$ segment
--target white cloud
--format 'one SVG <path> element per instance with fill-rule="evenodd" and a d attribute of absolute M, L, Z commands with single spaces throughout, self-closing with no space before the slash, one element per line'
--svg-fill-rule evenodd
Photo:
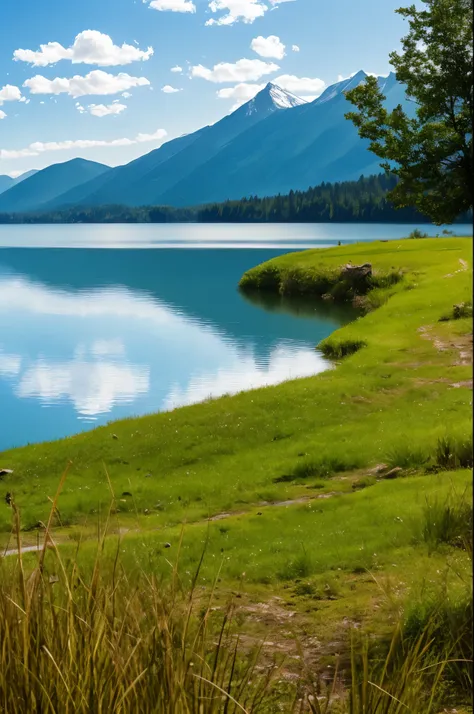
<path fill-rule="evenodd" d="M 150 7 L 156 10 L 161 11 L 167 11 L 183 13 L 196 13 L 196 7 L 192 0 L 152 0 Z"/>
<path fill-rule="evenodd" d="M 240 21 L 249 24 L 253 23 L 256 19 L 263 16 L 268 9 L 267 5 L 263 4 L 260 0 L 210 0 L 209 7 L 212 13 L 225 12 L 227 14 L 222 15 L 217 19 L 212 18 L 206 22 L 206 25 L 231 25 Z"/>
<path fill-rule="evenodd" d="M 125 43 L 120 46 L 114 45 L 110 36 L 94 30 L 86 30 L 77 35 L 72 46 L 65 48 L 59 43 L 53 42 L 41 46 L 38 51 L 19 49 L 14 51 L 13 60 L 30 63 L 34 66 L 43 67 L 56 63 L 61 60 L 69 60 L 74 64 L 82 63 L 103 66 L 110 66 L 125 65 L 135 61 L 147 61 L 153 54 L 153 48 L 149 47 L 145 52 L 137 47 Z"/>
<path fill-rule="evenodd" d="M 21 90 L 17 87 L 12 85 L 6 84 L 0 91 L 0 107 L 4 103 L 10 101 L 21 101 L 25 99 L 22 97 Z"/>
<path fill-rule="evenodd" d="M 155 132 L 150 134 L 144 133 L 139 133 L 131 143 L 142 143 L 156 141 L 166 137 L 167 133 L 165 130 L 159 129 Z"/>
<path fill-rule="evenodd" d="M 201 65 L 191 67 L 191 76 L 201 78 L 214 83 L 253 81 L 260 79 L 264 75 L 269 74 L 279 69 L 278 65 L 257 60 L 241 59 L 234 64 L 228 63 L 220 63 L 215 65 L 212 70 Z"/>
<path fill-rule="evenodd" d="M 308 94 L 313 99 L 319 96 L 325 88 L 325 82 L 319 78 L 299 77 L 287 74 L 277 77 L 272 81 L 283 89 L 299 96 L 303 96 L 307 99 L 309 99 Z"/>
<path fill-rule="evenodd" d="M 292 44 L 292 51 L 297 53 L 300 52 L 300 47 L 298 45 L 294 44 L 293 46 Z"/>
<path fill-rule="evenodd" d="M 110 105 L 98 104 L 92 104 L 88 106 L 88 110 L 91 115 L 101 118 L 110 115 L 117 115 L 121 113 L 127 109 L 127 105 L 116 102 Z"/>
<path fill-rule="evenodd" d="M 269 58 L 275 58 L 281 60 L 285 55 L 285 46 L 281 41 L 279 37 L 274 35 L 271 35 L 266 38 L 262 36 L 259 36 L 253 39 L 251 43 L 251 49 L 262 57 Z"/>
<path fill-rule="evenodd" d="M 53 151 L 64 151 L 78 149 L 85 149 L 101 147 L 110 147 L 129 146 L 139 143 L 159 141 L 167 136 L 167 132 L 163 129 L 159 129 L 152 134 L 140 133 L 133 138 L 122 138 L 110 140 L 70 140 L 55 142 L 34 142 L 27 147 L 17 150 L 8 150 L 0 149 L 0 160 L 15 159 L 30 156 L 36 156 L 43 153 Z"/>
<path fill-rule="evenodd" d="M 342 74 L 338 74 L 337 78 L 337 82 L 339 82 L 352 78 L 356 73 L 355 71 L 347 76 L 343 76 Z"/>
<path fill-rule="evenodd" d="M 132 94 L 126 91 L 127 92 L 123 92 L 121 96 L 126 99 L 131 97 L 132 95 Z"/>
<path fill-rule="evenodd" d="M 150 86 L 149 80 L 144 77 L 135 77 L 125 73 L 113 75 L 101 70 L 94 70 L 84 76 L 76 75 L 71 78 L 57 78 L 50 80 L 40 74 L 25 81 L 23 86 L 28 88 L 32 94 L 47 94 L 56 95 L 64 93 L 76 98 L 87 95 L 109 95 L 119 93 L 136 86 Z"/>
<path fill-rule="evenodd" d="M 172 67 L 170 71 L 174 73 L 181 73 L 183 72 L 183 68 L 181 66 L 177 65 L 173 67 Z"/>
<path fill-rule="evenodd" d="M 0 120 L 1 120 L 7 117 L 6 113 L 1 110 L 0 111 Z"/>
<path fill-rule="evenodd" d="M 170 85 L 166 85 L 162 87 L 161 91 L 168 94 L 175 93 L 176 93 L 182 90 L 173 87 Z"/>
<path fill-rule="evenodd" d="M 265 84 L 253 84 L 241 83 L 233 87 L 224 88 L 217 91 L 217 96 L 222 99 L 231 99 L 235 100 L 235 104 L 232 106 L 232 110 L 236 109 L 240 106 L 254 97 L 260 91 L 265 87 Z"/>

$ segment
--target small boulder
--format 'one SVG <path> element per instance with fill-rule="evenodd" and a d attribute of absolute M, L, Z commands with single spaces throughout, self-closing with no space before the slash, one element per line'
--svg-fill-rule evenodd
<path fill-rule="evenodd" d="M 372 468 L 368 470 L 368 474 L 373 475 L 378 475 L 378 476 L 389 470 L 389 466 L 385 463 L 381 463 L 376 465 Z"/>
<path fill-rule="evenodd" d="M 348 264 L 342 269 L 341 274 L 343 278 L 355 279 L 366 278 L 372 276 L 372 266 L 369 262 L 361 265 L 354 265 Z"/>
<path fill-rule="evenodd" d="M 403 470 L 401 467 L 394 467 L 383 475 L 384 480 L 385 479 L 394 479 L 401 475 L 401 474 Z"/>

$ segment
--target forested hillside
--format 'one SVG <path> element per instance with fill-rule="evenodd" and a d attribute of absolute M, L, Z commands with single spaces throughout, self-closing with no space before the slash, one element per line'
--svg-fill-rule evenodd
<path fill-rule="evenodd" d="M 429 220 L 412 208 L 395 209 L 387 199 L 387 193 L 395 186 L 396 178 L 386 173 L 361 178 L 357 181 L 336 183 L 325 183 L 305 191 L 292 191 L 288 194 L 262 198 L 250 197 L 239 200 L 187 208 L 176 208 L 165 206 L 147 206 L 135 208 L 119 205 L 84 207 L 74 207 L 61 211 L 29 213 L 0 214 L 0 223 L 122 223 L 233 222 L 425 222 Z M 462 216 L 459 220 L 470 221 L 472 216 Z"/>

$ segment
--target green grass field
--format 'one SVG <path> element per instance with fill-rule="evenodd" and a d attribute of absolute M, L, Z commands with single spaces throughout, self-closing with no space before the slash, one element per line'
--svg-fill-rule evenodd
<path fill-rule="evenodd" d="M 343 264 L 371 262 L 375 276 L 363 306 L 368 313 L 333 333 L 320 347 L 334 357 L 356 350 L 319 375 L 167 412 L 121 421 L 58 442 L 33 445 L 0 454 L 0 467 L 14 470 L 0 482 L 4 493 L 11 492 L 20 511 L 23 544 L 32 545 L 41 537 L 62 472 L 71 461 L 54 520 L 53 536 L 66 560 L 78 558 L 86 569 L 95 561 L 98 529 L 104 528 L 111 502 L 112 511 L 103 548 L 110 564 L 118 551 L 127 573 L 151 573 L 167 578 L 178 559 L 183 584 L 188 585 L 204 551 L 200 582 L 205 589 L 215 582 L 218 608 L 230 594 L 238 593 L 243 617 L 250 615 L 244 630 L 249 638 L 268 637 L 283 643 L 297 633 L 306 642 L 310 630 L 326 645 L 318 650 L 318 662 L 332 662 L 334 640 L 347 638 L 347 621 L 375 632 L 386 632 L 401 608 L 448 584 L 454 596 L 470 577 L 470 557 L 446 537 L 435 541 L 425 533 L 428 509 L 449 502 L 468 502 L 471 493 L 472 319 L 468 316 L 453 318 L 453 306 L 471 301 L 471 238 L 449 238 L 379 242 L 289 254 L 259 266 L 243 277 L 242 286 L 289 294 L 332 291 L 338 299 L 338 275 Z M 0 543 L 11 548 L 11 509 L 5 506 L 0 513 Z M 15 570 L 10 558 L 2 563 L 4 578 Z M 23 560 L 33 567 L 37 555 L 28 553 Z M 385 478 L 386 471 L 398 467 L 397 478 Z M 265 616 L 254 613 L 265 602 Z M 386 464 L 385 473 L 375 471 L 379 464 Z M 288 612 L 296 613 L 289 626 Z"/>

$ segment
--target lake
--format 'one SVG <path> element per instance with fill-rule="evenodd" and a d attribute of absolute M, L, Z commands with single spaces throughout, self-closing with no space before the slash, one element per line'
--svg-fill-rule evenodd
<path fill-rule="evenodd" d="M 0 449 L 67 436 L 117 418 L 164 410 L 229 393 L 317 373 L 332 367 L 315 348 L 316 344 L 354 316 L 351 312 L 326 304 L 267 296 L 251 301 L 236 290 L 239 279 L 248 268 L 289 250 L 363 240 L 390 239 L 408 234 L 415 226 L 365 225 L 252 225 L 130 225 L 0 226 Z M 471 226 L 455 226 L 456 234 L 472 234 Z M 441 229 L 430 227 L 433 235 Z"/>

